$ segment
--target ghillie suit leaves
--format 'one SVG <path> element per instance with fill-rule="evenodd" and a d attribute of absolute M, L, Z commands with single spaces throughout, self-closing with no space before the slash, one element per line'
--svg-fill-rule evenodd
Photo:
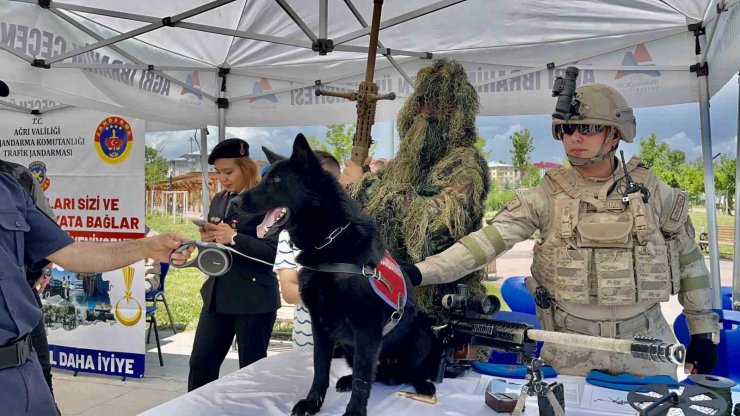
<path fill-rule="evenodd" d="M 479 110 L 479 99 L 474 87 L 470 84 L 462 64 L 449 60 L 441 60 L 418 71 L 414 93 L 407 99 L 398 116 L 398 128 L 401 139 L 398 154 L 383 170 L 376 174 L 369 173 L 347 190 L 376 222 L 391 253 L 395 258 L 406 261 L 417 262 L 442 251 L 467 234 L 480 228 L 489 181 L 486 162 L 474 146 L 477 135 L 475 120 Z M 469 283 L 474 294 L 482 291 L 481 280 L 483 273 L 479 271 L 450 284 L 421 287 L 416 291 L 420 306 L 427 311 L 434 311 L 441 295 L 455 292 L 457 283 Z"/>

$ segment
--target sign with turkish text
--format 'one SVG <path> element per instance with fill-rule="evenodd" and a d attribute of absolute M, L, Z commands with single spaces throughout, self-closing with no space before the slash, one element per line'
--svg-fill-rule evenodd
<path fill-rule="evenodd" d="M 7 116 L 0 120 L 0 159 L 20 163 L 31 171 L 54 213 L 58 224 L 77 241 L 119 241 L 144 237 L 144 122 L 138 119 L 80 109 L 68 108 L 39 115 L 5 112 Z M 144 335 L 145 331 L 144 266 L 142 262 L 104 273 L 74 273 L 54 265 L 51 278 L 41 293 L 45 324 L 47 328 L 53 366 L 78 372 L 93 372 L 125 377 L 143 377 L 145 354 Z"/>

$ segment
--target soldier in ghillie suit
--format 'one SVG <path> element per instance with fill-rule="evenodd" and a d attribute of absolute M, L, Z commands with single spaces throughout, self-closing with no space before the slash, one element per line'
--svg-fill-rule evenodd
<path fill-rule="evenodd" d="M 548 172 L 539 186 L 518 194 L 501 210 L 487 227 L 466 236 L 443 252 L 405 269 L 424 285 L 447 283 L 478 269 L 539 230 L 540 237 L 534 249 L 532 276 L 525 281 L 531 293 L 541 286 L 550 293 L 550 308 L 536 308 L 542 327 L 560 332 L 624 339 L 640 336 L 659 338 L 665 342 L 675 342 L 674 334 L 661 311 L 660 304 L 676 294 L 683 308 L 691 338 L 686 355 L 685 372 L 711 373 L 717 362 L 718 316 L 711 309 L 711 284 L 703 256 L 695 242 L 686 193 L 663 182 L 636 157 L 624 164 L 614 157 L 620 140 L 631 143 L 636 135 L 636 120 L 632 109 L 617 90 L 603 84 L 587 84 L 576 89 L 569 120 L 554 118 L 552 124 L 553 137 L 562 142 L 571 167 Z M 676 365 L 638 360 L 628 355 L 580 348 L 567 348 L 545 343 L 540 356 L 561 374 L 584 376 L 592 369 L 639 375 L 676 375 Z"/>
<path fill-rule="evenodd" d="M 400 262 L 418 262 L 449 247 L 460 238 L 480 228 L 488 186 L 487 164 L 474 145 L 477 135 L 475 120 L 479 110 L 479 99 L 475 89 L 469 82 L 463 66 L 456 62 L 444 59 L 422 69 L 417 74 L 415 90 L 405 103 L 398 116 L 398 129 L 401 140 L 398 155 L 377 173 L 368 173 L 347 188 L 350 195 L 360 203 L 377 225 L 391 254 Z M 462 279 L 454 283 L 417 288 L 417 296 L 423 309 L 428 311 L 433 310 L 439 296 L 455 292 L 456 283 L 469 283 L 474 292 L 482 292 L 481 279 L 483 273 L 479 271 L 468 274 Z M 341 179 L 347 183 L 347 174 Z M 352 162 L 347 161 L 350 172 Z"/>

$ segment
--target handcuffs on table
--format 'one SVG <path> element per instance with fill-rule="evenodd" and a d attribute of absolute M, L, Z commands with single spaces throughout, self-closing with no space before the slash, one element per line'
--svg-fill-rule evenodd
<path fill-rule="evenodd" d="M 181 268 L 196 267 L 208 276 L 220 276 L 226 273 L 230 268 L 233 261 L 232 257 L 232 253 L 257 262 L 272 266 L 273 264 L 257 258 L 251 257 L 221 243 L 197 241 L 192 240 L 184 243 L 172 253 L 181 253 L 189 247 L 194 247 L 198 250 L 196 257 L 188 260 L 184 263 L 180 265 L 174 264 L 170 256 L 170 264 L 176 268 Z"/>

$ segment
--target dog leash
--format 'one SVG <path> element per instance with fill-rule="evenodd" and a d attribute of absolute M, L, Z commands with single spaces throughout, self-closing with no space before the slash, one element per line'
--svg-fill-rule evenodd
<path fill-rule="evenodd" d="M 182 253 L 189 247 L 194 247 L 199 250 L 197 256 L 180 265 L 178 265 L 172 262 L 172 254 L 170 257 L 170 264 L 176 268 L 181 268 L 196 267 L 204 273 L 210 276 L 219 276 L 224 274 L 230 269 L 232 262 L 232 253 L 256 262 L 264 264 L 272 267 L 274 264 L 242 253 L 233 248 L 227 246 L 220 243 L 196 241 L 192 240 L 184 243 L 172 253 Z"/>

